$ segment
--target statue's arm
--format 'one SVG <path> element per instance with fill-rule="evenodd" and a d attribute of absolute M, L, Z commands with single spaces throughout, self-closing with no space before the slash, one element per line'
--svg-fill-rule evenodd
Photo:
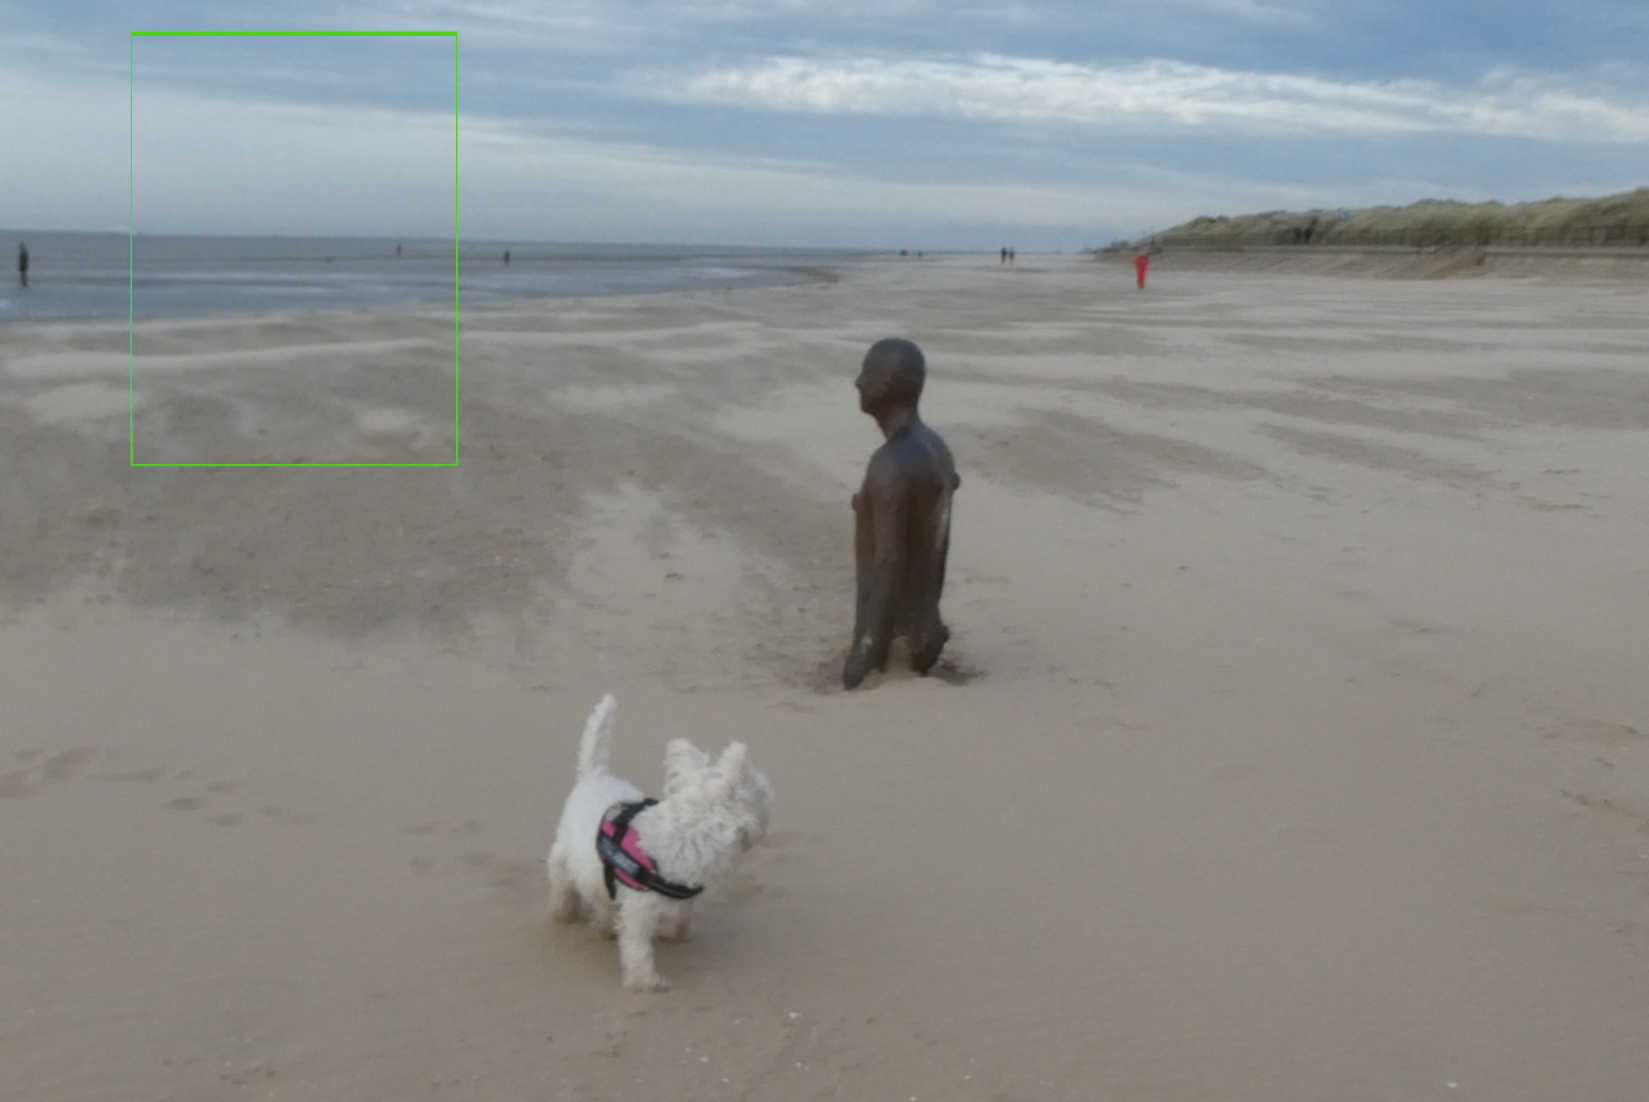
<path fill-rule="evenodd" d="M 876 669 L 885 665 L 897 614 L 900 590 L 906 576 L 908 561 L 908 503 L 894 486 L 894 491 L 877 494 L 871 514 L 873 553 L 871 558 L 869 591 L 866 600 L 864 635 L 870 668 Z"/>
<path fill-rule="evenodd" d="M 865 628 L 865 618 L 870 590 L 873 543 L 873 527 L 870 519 L 868 490 L 862 490 L 851 497 L 854 516 L 855 590 L 853 632 L 850 641 L 850 651 L 856 646 Z"/>
<path fill-rule="evenodd" d="M 858 495 L 855 516 L 857 595 L 854 633 L 843 675 L 844 687 L 854 688 L 870 670 L 885 667 L 907 563 L 908 503 L 894 464 L 873 458 L 863 491 Z"/>

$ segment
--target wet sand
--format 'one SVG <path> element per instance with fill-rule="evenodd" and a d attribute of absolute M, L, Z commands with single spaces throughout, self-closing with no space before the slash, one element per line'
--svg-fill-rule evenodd
<path fill-rule="evenodd" d="M 0 1099 L 1214 1099 L 1258 1102 L 1636 1099 L 1649 1076 L 1649 319 L 1642 282 L 1408 281 L 1159 269 L 1142 295 L 1123 267 L 1052 256 L 1001 269 L 994 256 L 865 263 L 834 284 L 565 301 L 465 312 L 462 334 L 462 462 L 455 468 L 129 469 L 125 325 L 0 326 L 0 886 Z M 408 311 L 144 324 L 137 335 L 134 427 L 139 461 L 441 461 L 452 454 L 452 316 Z M 619 696 L 617 765 L 654 787 L 666 738 L 743 739 L 779 789 L 773 830 L 722 895 L 705 900 L 692 942 L 660 948 L 668 994 L 622 992 L 612 943 L 548 921 L 542 865 L 586 713 L 603 691 Z M 915 338 L 930 359 L 926 417 L 949 441 L 962 473 L 945 610 L 954 637 L 937 678 L 893 672 L 848 695 L 836 683 L 851 621 L 850 497 L 877 436 L 850 388 L 863 349 L 887 334 Z"/>

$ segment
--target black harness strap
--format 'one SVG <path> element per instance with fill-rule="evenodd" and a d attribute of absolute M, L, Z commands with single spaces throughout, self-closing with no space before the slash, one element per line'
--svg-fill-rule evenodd
<path fill-rule="evenodd" d="M 610 808 L 598 827 L 596 846 L 603 868 L 603 878 L 610 899 L 616 898 L 617 873 L 640 886 L 640 890 L 649 890 L 674 899 L 683 900 L 693 898 L 702 892 L 702 886 L 689 886 L 670 881 L 636 860 L 622 845 L 630 829 L 630 822 L 641 811 L 658 803 L 655 799 L 647 798 L 641 801 L 626 802 L 614 806 L 619 809 L 615 816 Z"/>

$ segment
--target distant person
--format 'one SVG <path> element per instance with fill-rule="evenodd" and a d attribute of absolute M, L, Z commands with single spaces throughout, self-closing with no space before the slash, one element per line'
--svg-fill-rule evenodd
<path fill-rule="evenodd" d="M 1002 246 L 1000 250 L 1000 257 L 999 264 L 1004 266 L 1007 262 L 1008 250 L 1006 246 Z"/>
<path fill-rule="evenodd" d="M 402 246 L 399 242 L 396 246 L 395 254 L 397 258 L 401 258 L 402 254 Z"/>
<path fill-rule="evenodd" d="M 1013 266 L 1016 259 L 1016 249 L 1010 247 L 1007 252 L 1007 257 L 1009 266 Z"/>
<path fill-rule="evenodd" d="M 510 264 L 511 260 L 511 255 L 509 250 L 505 250 L 503 254 L 503 262 L 506 266 Z"/>
<path fill-rule="evenodd" d="M 20 283 L 23 288 L 28 288 L 29 255 L 26 243 L 20 243 L 17 261 Z"/>

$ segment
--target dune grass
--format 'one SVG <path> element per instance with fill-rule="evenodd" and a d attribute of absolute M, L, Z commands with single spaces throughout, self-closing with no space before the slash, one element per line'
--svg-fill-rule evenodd
<path fill-rule="evenodd" d="M 1448 200 L 1425 200 L 1401 207 L 1387 206 L 1293 212 L 1276 211 L 1234 216 L 1202 216 L 1139 241 L 1113 244 L 1112 249 L 1134 248 L 1154 242 L 1162 247 L 1239 248 L 1253 246 L 1427 247 L 1446 246 L 1555 247 L 1649 247 L 1649 187 L 1595 199 L 1556 198 L 1508 205 L 1497 202 L 1470 203 Z"/>

